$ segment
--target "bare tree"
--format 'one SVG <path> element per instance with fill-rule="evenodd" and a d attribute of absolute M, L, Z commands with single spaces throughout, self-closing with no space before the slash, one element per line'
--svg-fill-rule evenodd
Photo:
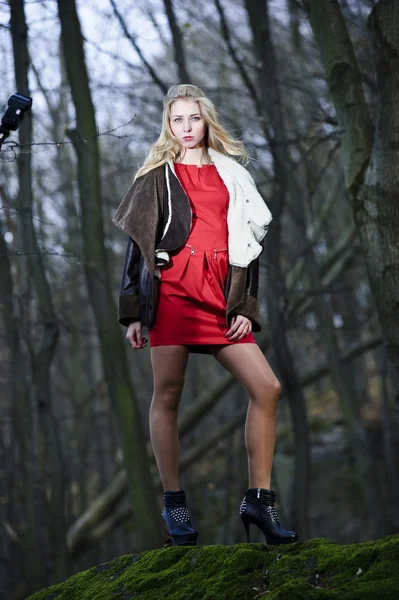
<path fill-rule="evenodd" d="M 118 20 L 126 38 L 129 40 L 133 47 L 136 52 L 145 66 L 152 79 L 159 89 L 165 94 L 167 90 L 167 84 L 161 80 L 156 71 L 144 56 L 144 55 L 136 40 L 134 35 L 130 32 L 127 26 L 126 22 L 118 8 L 116 4 L 115 0 L 110 0 L 114 13 Z"/>
<path fill-rule="evenodd" d="M 176 61 L 178 51 L 164 2 L 118 0 L 113 7 L 80 4 L 83 31 L 91 96 L 99 109 L 93 120 L 90 98 L 83 103 L 76 86 L 89 98 L 80 69 L 80 35 L 68 34 L 69 74 L 61 64 L 58 32 L 57 3 L 24 2 L 30 45 L 35 48 L 32 85 L 34 142 L 24 136 L 20 150 L 12 136 L 2 148 L 0 163 L 0 259 L 0 462 L 5 465 L 0 487 L 2 523 L 0 573 L 9 581 L 2 586 L 13 600 L 26 598 L 28 579 L 37 589 L 55 581 L 51 512 L 50 465 L 41 415 L 37 409 L 31 359 L 38 351 L 44 326 L 30 262 L 38 256 L 24 232 L 17 197 L 17 164 L 32 157 L 31 195 L 34 200 L 31 215 L 60 333 L 51 367 L 51 409 L 65 460 L 64 517 L 67 523 L 68 560 L 78 572 L 140 548 L 137 505 L 132 497 L 131 456 L 140 445 L 131 421 L 142 426 L 140 454 L 145 457 L 155 500 L 162 491 L 149 440 L 148 424 L 143 421 L 151 401 L 152 385 L 149 349 L 119 358 L 115 309 L 100 286 L 109 285 L 117 297 L 125 239 L 112 227 L 111 214 L 148 147 L 159 134 L 160 97 L 182 72 Z M 249 3 L 257 22 L 253 23 L 242 0 L 205 0 L 201 7 L 176 0 L 167 4 L 173 9 L 186 72 L 215 101 L 225 126 L 244 142 L 253 158 L 250 168 L 274 218 L 260 262 L 259 305 L 265 329 L 256 339 L 284 385 L 277 426 L 273 484 L 278 492 L 283 522 L 303 518 L 290 512 L 300 505 L 309 508 L 312 533 L 342 542 L 362 541 L 372 534 L 367 522 L 376 488 L 380 509 L 373 525 L 379 532 L 397 529 L 397 467 L 398 429 L 392 415 L 392 383 L 358 233 L 340 159 L 345 131 L 336 118 L 319 55 L 300 0 L 269 4 L 266 25 L 265 4 Z M 246 394 L 212 357 L 192 356 L 189 362 L 179 421 L 181 485 L 190 492 L 190 508 L 204 543 L 236 543 L 244 540 L 236 503 L 246 480 L 244 434 Z M 379 0 L 339 2 L 353 45 L 372 120 L 379 103 L 366 30 L 368 10 Z M 0 44 L 5 78 L 14 70 L 8 26 L 0 26 Z M 302 487 L 301 462 L 310 458 L 314 458 L 310 497 Z M 101 151 L 99 180 L 92 140 L 96 136 Z M 7 16 L 13 3 L 0 3 L 0 17 Z M 356 472 L 363 472 L 363 495 L 358 493 Z M 76 112 L 80 113 L 75 131 L 67 129 Z M 353 464 L 356 435 L 361 460 Z M 370 442 L 365 470 L 360 463 Z M 122 32 L 114 47 L 112 31 Z M 276 328 L 282 331 L 283 341 L 274 337 Z M 72 101 L 68 80 L 75 81 Z M 347 93 L 347 110 L 355 110 Z M 334 85 L 345 88 L 346 76 Z M 104 304 L 94 307 L 93 294 Z M 337 31 L 329 26 L 330 43 Z M 123 457 L 128 442 L 129 465 Z M 209 494 L 216 510 L 209 512 Z M 107 249 L 105 268 L 101 246 Z"/>
<path fill-rule="evenodd" d="M 187 71 L 185 54 L 182 37 L 181 30 L 177 21 L 172 0 L 164 0 L 165 11 L 167 16 L 170 29 L 172 36 L 175 60 L 178 70 L 179 79 L 181 83 L 190 83 L 191 79 Z"/>
<path fill-rule="evenodd" d="M 115 305 L 112 298 L 110 275 L 104 243 L 104 233 L 100 187 L 99 155 L 95 117 L 84 56 L 83 43 L 79 21 L 74 0 L 59 0 L 58 5 L 64 58 L 76 114 L 76 129 L 69 134 L 73 138 L 78 161 L 78 176 L 81 207 L 84 265 L 88 292 L 96 323 L 102 356 L 102 363 L 109 394 L 118 417 L 124 460 L 129 480 L 133 511 L 141 547 L 146 548 L 160 547 L 162 538 L 162 528 L 154 489 L 149 468 L 149 458 L 145 450 L 145 439 L 139 409 L 129 375 L 125 348 L 117 325 Z M 82 138 L 88 139 L 85 143 L 80 142 Z M 149 501 L 150 490 L 154 491 Z"/>
<path fill-rule="evenodd" d="M 291 162 L 287 149 L 281 142 L 285 137 L 284 122 L 279 84 L 277 78 L 276 58 L 270 31 L 268 3 L 261 0 L 247 0 L 246 6 L 253 39 L 253 44 L 256 63 L 256 74 L 263 106 L 264 121 L 268 117 L 270 124 L 268 142 L 273 161 L 275 184 L 270 204 L 273 217 L 273 223 L 267 236 L 268 274 L 268 304 L 270 328 L 273 333 L 272 342 L 278 370 L 282 379 L 283 392 L 289 402 L 296 444 L 295 463 L 295 472 L 292 488 L 292 517 L 301 539 L 306 539 L 310 534 L 309 510 L 310 455 L 305 398 L 295 366 L 294 360 L 287 341 L 287 330 L 286 317 L 282 309 L 283 279 L 280 268 L 281 238 L 281 219 L 285 203 L 285 198 L 290 180 L 286 172 Z"/>
<path fill-rule="evenodd" d="M 46 484 L 51 490 L 49 503 L 51 535 L 55 559 L 54 575 L 57 581 L 63 579 L 69 574 L 64 511 L 65 483 L 64 465 L 60 440 L 52 410 L 50 386 L 50 369 L 58 339 L 58 325 L 50 288 L 32 220 L 33 202 L 31 157 L 29 153 L 24 153 L 19 156 L 18 165 L 18 213 L 21 229 L 21 235 L 28 253 L 29 270 L 36 293 L 37 303 L 37 312 L 39 325 L 36 343 L 30 347 L 31 372 L 34 407 L 37 412 L 46 460 L 51 467 L 51 476 Z M 23 0 L 17 0 L 11 4 L 11 32 L 13 45 L 15 74 L 18 90 L 26 96 L 30 96 L 28 73 L 30 61 L 27 42 L 27 27 L 25 17 Z M 27 568 L 28 585 L 34 587 L 43 572 L 43 565 L 38 564 L 38 551 L 33 537 L 35 530 L 33 508 L 27 510 L 31 518 L 28 533 L 30 546 L 25 557 Z M 32 140 L 32 121 L 29 113 L 23 126 L 19 131 L 19 140 L 21 144 L 29 144 Z M 32 496 L 27 496 L 27 503 L 33 502 Z M 25 492 L 29 494 L 29 487 Z"/>
<path fill-rule="evenodd" d="M 399 186 L 399 176 L 397 172 L 398 150 L 396 140 L 399 124 L 399 113 L 397 101 L 399 96 L 398 62 L 399 38 L 399 6 L 395 0 L 380 0 L 373 9 L 369 19 L 375 50 L 375 64 L 379 95 L 376 126 L 373 136 L 373 128 L 352 43 L 337 0 L 307 0 L 309 19 L 320 52 L 330 94 L 333 101 L 341 131 L 343 166 L 346 178 L 346 184 L 352 199 L 353 212 L 367 262 L 368 272 L 385 341 L 385 345 L 392 368 L 395 385 L 395 399 L 396 417 L 399 423 L 399 322 L 396 316 L 399 303 L 399 215 L 397 198 Z"/>

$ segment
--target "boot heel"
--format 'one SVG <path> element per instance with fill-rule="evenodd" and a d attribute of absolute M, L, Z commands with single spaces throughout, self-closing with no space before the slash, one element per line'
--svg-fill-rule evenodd
<path fill-rule="evenodd" d="M 250 527 L 250 522 L 246 519 L 242 517 L 243 524 L 244 524 L 247 541 L 249 544 L 250 542 L 250 530 L 249 525 Z"/>
<path fill-rule="evenodd" d="M 285 529 L 281 524 L 274 506 L 275 500 L 275 491 L 264 488 L 248 488 L 241 503 L 239 512 L 243 521 L 247 536 L 247 541 L 250 542 L 249 531 L 249 526 L 251 523 L 257 526 L 261 530 L 265 537 L 265 545 L 284 544 L 296 542 L 298 537 L 296 533 Z"/>

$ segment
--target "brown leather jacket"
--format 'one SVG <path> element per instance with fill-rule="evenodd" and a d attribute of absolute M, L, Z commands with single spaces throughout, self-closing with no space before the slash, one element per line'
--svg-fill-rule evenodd
<path fill-rule="evenodd" d="M 169 177 L 169 191 L 166 184 L 165 164 L 139 177 L 130 187 L 113 217 L 114 224 L 121 228 L 129 237 L 125 256 L 119 300 L 118 322 L 126 327 L 133 321 L 141 321 L 142 325 L 150 329 L 155 320 L 157 307 L 159 279 L 155 273 L 164 263 L 160 257 L 156 258 L 156 252 L 177 250 L 185 244 L 191 229 L 191 208 L 186 193 L 175 176 Z M 232 315 L 239 314 L 248 317 L 252 323 L 252 330 L 258 333 L 261 329 L 257 300 L 258 288 L 259 258 L 255 258 L 246 268 L 230 264 L 223 291 L 226 299 L 226 324 L 229 328 Z M 171 212 L 172 216 L 166 235 L 161 238 L 165 223 Z"/>

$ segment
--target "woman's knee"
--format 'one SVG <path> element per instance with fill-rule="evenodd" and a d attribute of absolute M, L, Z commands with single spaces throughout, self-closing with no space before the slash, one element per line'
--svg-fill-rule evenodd
<path fill-rule="evenodd" d="M 281 384 L 277 378 L 267 378 L 261 382 L 259 381 L 255 391 L 251 398 L 254 402 L 259 403 L 264 407 L 269 408 L 274 410 L 277 406 L 281 393 Z"/>
<path fill-rule="evenodd" d="M 282 388 L 280 383 L 278 379 L 276 378 L 275 377 L 271 383 L 271 393 L 276 396 L 277 400 L 278 401 L 280 397 Z"/>
<path fill-rule="evenodd" d="M 176 377 L 174 378 L 169 378 L 160 382 L 156 382 L 154 386 L 154 392 L 152 402 L 153 406 L 161 407 L 167 409 L 175 409 L 178 407 L 181 397 L 184 385 L 184 377 Z"/>
<path fill-rule="evenodd" d="M 185 346 L 157 346 L 151 349 L 151 355 L 154 383 L 154 392 L 152 406 L 164 408 L 176 409 L 180 401 L 183 388 L 189 352 Z"/>

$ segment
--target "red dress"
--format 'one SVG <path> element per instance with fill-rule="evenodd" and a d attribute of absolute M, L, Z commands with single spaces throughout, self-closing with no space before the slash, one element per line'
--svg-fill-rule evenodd
<path fill-rule="evenodd" d="M 252 331 L 240 340 L 232 343 L 224 335 L 228 329 L 226 325 L 226 300 L 224 296 L 224 284 L 229 269 L 227 213 L 229 201 L 229 194 L 214 165 L 192 165 L 175 163 L 175 171 L 190 201 L 192 212 L 192 228 L 185 245 L 177 251 L 170 253 L 170 263 L 160 268 L 161 276 L 158 307 L 154 324 L 149 330 L 150 343 L 151 347 L 165 345 L 189 345 L 191 351 L 202 353 L 201 345 L 249 343 L 256 343 Z"/>

